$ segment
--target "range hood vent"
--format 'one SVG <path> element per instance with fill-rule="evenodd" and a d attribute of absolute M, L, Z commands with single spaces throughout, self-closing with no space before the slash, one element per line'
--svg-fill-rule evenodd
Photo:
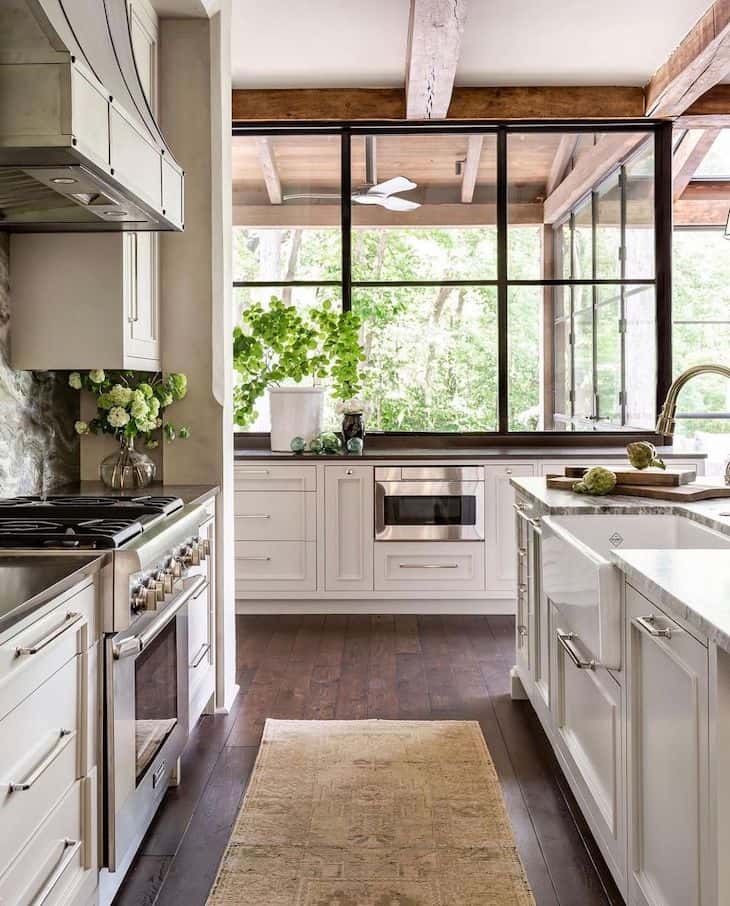
<path fill-rule="evenodd" d="M 134 56 L 127 0 L 0 0 L 0 231 L 35 232 L 58 230 L 182 230 L 184 175 L 167 145 L 146 98 Z"/>

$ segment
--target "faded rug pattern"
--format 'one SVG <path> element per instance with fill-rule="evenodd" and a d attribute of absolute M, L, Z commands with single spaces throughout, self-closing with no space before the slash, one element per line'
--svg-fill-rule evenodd
<path fill-rule="evenodd" d="M 250 783 L 207 906 L 535 906 L 518 854 L 495 769 L 477 722 L 452 721 L 268 721 Z"/>

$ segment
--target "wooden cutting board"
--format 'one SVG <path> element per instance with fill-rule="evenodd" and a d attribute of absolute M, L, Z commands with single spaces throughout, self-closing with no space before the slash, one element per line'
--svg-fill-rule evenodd
<path fill-rule="evenodd" d="M 663 470 L 656 468 L 648 468 L 644 470 L 636 469 L 629 465 L 609 465 L 603 466 L 616 474 L 618 484 L 625 485 L 633 485 L 675 487 L 693 482 L 696 477 L 696 471 L 692 469 L 671 469 Z M 565 476 L 578 479 L 582 478 L 585 472 L 591 466 L 566 466 L 564 470 Z"/>
<path fill-rule="evenodd" d="M 730 497 L 730 487 L 719 485 L 704 484 L 700 482 L 693 482 L 680 486 L 674 487 L 642 485 L 625 485 L 617 484 L 609 496 L 619 495 L 640 497 L 689 503 L 709 499 Z M 572 491 L 573 486 L 578 479 L 574 477 L 556 476 L 547 476 L 547 488 Z M 576 497 L 583 496 L 576 493 Z"/>

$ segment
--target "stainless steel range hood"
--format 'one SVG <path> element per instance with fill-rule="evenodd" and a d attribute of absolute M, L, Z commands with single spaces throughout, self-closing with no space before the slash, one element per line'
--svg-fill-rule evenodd
<path fill-rule="evenodd" d="M 182 230 L 184 175 L 167 146 L 146 99 L 134 57 L 126 0 L 0 0 L 0 231 L 107 230 Z"/>

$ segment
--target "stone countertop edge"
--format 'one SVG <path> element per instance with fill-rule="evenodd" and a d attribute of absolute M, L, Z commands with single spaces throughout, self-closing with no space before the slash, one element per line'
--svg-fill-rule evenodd
<path fill-rule="evenodd" d="M 196 485 L 165 483 L 154 483 L 145 488 L 133 490 L 115 491 L 108 488 L 100 481 L 82 481 L 55 489 L 50 493 L 66 496 L 82 496 L 131 497 L 139 497 L 150 494 L 152 495 L 180 497 L 185 504 L 201 504 L 214 497 L 220 493 L 220 486 L 213 484 L 204 484 Z"/>
<path fill-rule="evenodd" d="M 9 629 L 76 585 L 86 576 L 98 572 L 108 557 L 108 551 L 100 554 L 61 556 L 45 553 L 41 555 L 30 555 L 26 552 L 15 554 L 5 550 L 0 557 L 0 574 L 15 573 L 16 582 L 3 581 L 0 586 L 0 632 L 3 636 Z M 8 606 L 5 599 L 8 594 L 14 594 L 17 586 L 25 584 L 29 593 Z"/>
<path fill-rule="evenodd" d="M 257 448 L 240 448 L 234 450 L 234 461 L 261 460 L 271 460 L 285 462 L 301 462 L 334 461 L 355 463 L 359 461 L 438 460 L 479 460 L 502 459 L 529 460 L 537 458 L 548 459 L 570 459 L 581 460 L 586 458 L 605 457 L 626 459 L 625 449 L 621 447 L 520 447 L 496 446 L 477 448 L 408 448 L 381 450 L 367 450 L 359 455 L 342 453 L 336 454 L 296 454 Z M 706 459 L 708 454 L 694 451 L 676 451 L 672 448 L 659 447 L 658 454 L 667 459 Z"/>
<path fill-rule="evenodd" d="M 663 551 L 631 550 L 611 553 L 611 558 L 636 590 L 650 598 L 668 614 L 678 617 L 724 651 L 730 653 L 730 551 L 696 549 Z M 696 582 L 699 574 L 704 577 L 701 583 Z"/>

